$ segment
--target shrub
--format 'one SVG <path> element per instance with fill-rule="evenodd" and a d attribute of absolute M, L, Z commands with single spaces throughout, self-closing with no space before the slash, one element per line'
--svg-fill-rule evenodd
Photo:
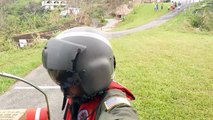
<path fill-rule="evenodd" d="M 196 4 L 192 7 L 192 11 L 190 17 L 190 22 L 191 26 L 195 28 L 199 28 L 201 30 L 209 31 L 213 31 L 213 2 L 211 0 L 207 0 Z"/>

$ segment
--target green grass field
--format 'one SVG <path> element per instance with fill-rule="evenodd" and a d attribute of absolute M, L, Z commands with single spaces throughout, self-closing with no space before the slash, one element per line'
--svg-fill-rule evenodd
<path fill-rule="evenodd" d="M 148 119 L 146 120 L 154 119 L 171 120 L 176 119 L 180 120 L 185 119 L 189 120 L 194 119 L 213 119 L 213 53 L 213 34 L 205 32 L 198 32 L 189 27 L 183 29 L 186 24 L 185 20 L 186 14 L 182 14 L 163 25 L 157 28 L 143 31 L 111 40 L 117 60 L 117 66 L 115 79 L 132 90 L 136 97 L 136 99 L 133 103 L 134 107 L 137 109 L 140 119 Z M 177 26 L 178 20 L 180 24 Z"/>
<path fill-rule="evenodd" d="M 41 63 L 41 53 L 43 44 L 41 44 L 37 46 L 38 47 L 27 49 L 18 49 L 4 52 L 0 52 L 0 72 L 5 72 L 13 74 L 18 76 L 23 77 L 27 74 L 32 70 L 39 66 Z M 5 79 L 7 78 L 0 77 L 0 94 L 6 91 L 15 81 L 10 79 Z"/>
<path fill-rule="evenodd" d="M 139 6 L 135 7 L 131 13 L 127 16 L 125 16 L 123 21 L 118 24 L 112 31 L 117 31 L 121 30 L 128 29 L 136 27 L 140 25 L 142 25 L 149 22 L 150 21 L 155 19 L 162 15 L 167 13 L 168 11 L 168 9 L 167 9 L 169 5 L 168 3 L 163 3 L 163 7 L 164 7 L 162 11 L 160 8 L 161 3 L 160 5 L 159 3 L 159 9 L 158 11 L 154 11 L 154 4 L 150 3 L 152 4 L 145 3 L 147 4 L 142 4 Z"/>

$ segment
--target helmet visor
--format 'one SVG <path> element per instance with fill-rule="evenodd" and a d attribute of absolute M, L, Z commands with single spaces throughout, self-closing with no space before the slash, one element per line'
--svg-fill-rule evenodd
<path fill-rule="evenodd" d="M 70 42 L 67 40 L 65 40 L 51 39 L 47 44 L 45 48 L 43 49 L 42 56 L 42 62 L 45 68 L 48 69 L 64 71 L 73 71 L 73 64 L 72 60 L 74 60 L 78 52 L 79 51 L 83 51 L 87 48 L 86 47 L 72 42 Z"/>
<path fill-rule="evenodd" d="M 48 72 L 50 76 L 56 83 L 57 84 L 63 89 L 65 89 L 71 86 L 79 85 L 80 83 L 80 79 L 77 73 L 74 72 L 64 71 L 48 70 Z"/>

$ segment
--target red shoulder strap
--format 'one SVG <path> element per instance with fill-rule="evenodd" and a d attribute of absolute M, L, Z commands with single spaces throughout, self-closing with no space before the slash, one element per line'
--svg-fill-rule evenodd
<path fill-rule="evenodd" d="M 115 81 L 114 80 L 110 83 L 109 88 L 110 89 L 118 89 L 122 91 L 126 94 L 126 98 L 127 97 L 131 100 L 135 100 L 135 99 L 134 95 L 129 91 L 131 90 L 129 90 L 125 87 L 121 85 Z"/>
<path fill-rule="evenodd" d="M 102 98 L 102 96 L 98 96 L 96 97 L 92 100 L 88 102 L 81 105 L 78 113 L 78 119 L 81 120 L 86 116 L 87 120 L 95 120 L 96 112 L 99 104 Z"/>
<path fill-rule="evenodd" d="M 64 120 L 72 120 L 70 108 L 71 104 L 71 99 L 68 98 L 67 101 L 65 113 L 64 118 Z"/>

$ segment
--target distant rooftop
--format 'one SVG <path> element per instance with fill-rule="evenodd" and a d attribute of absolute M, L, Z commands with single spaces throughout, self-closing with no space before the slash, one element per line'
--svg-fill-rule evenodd
<path fill-rule="evenodd" d="M 41 2 L 43 8 L 44 7 L 46 8 L 44 9 L 54 10 L 54 8 L 58 6 L 65 7 L 68 5 L 66 0 L 45 0 Z"/>

